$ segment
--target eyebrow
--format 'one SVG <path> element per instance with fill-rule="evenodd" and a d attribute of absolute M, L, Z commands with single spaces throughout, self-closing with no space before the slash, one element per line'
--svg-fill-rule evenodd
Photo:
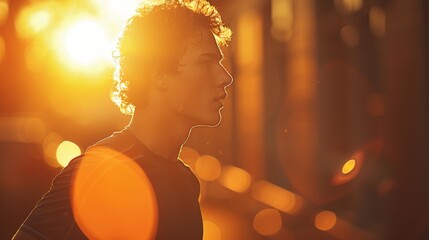
<path fill-rule="evenodd" d="M 200 58 L 206 58 L 222 61 L 224 59 L 224 55 L 223 54 L 213 53 L 203 53 L 198 56 Z"/>

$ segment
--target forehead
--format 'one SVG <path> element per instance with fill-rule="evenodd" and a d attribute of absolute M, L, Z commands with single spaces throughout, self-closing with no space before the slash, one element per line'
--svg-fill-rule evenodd
<path fill-rule="evenodd" d="M 199 29 L 191 34 L 186 43 L 186 51 L 183 57 L 197 57 L 208 54 L 213 55 L 218 55 L 220 59 L 223 56 L 221 50 L 217 44 L 214 35 L 207 29 Z"/>

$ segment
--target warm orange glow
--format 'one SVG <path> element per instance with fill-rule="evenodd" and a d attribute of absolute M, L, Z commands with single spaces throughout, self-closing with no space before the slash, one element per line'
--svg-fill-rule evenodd
<path fill-rule="evenodd" d="M 73 213 L 79 227 L 89 239 L 153 239 L 156 232 L 158 221 L 158 211 L 156 199 L 154 191 L 149 179 L 139 165 L 131 159 L 121 153 L 105 147 L 95 147 L 87 151 L 75 176 L 72 192 L 72 201 Z"/>
<path fill-rule="evenodd" d="M 283 212 L 290 214 L 295 214 L 300 211 L 303 207 L 304 202 L 302 198 L 295 194 L 287 190 L 266 181 L 261 180 L 255 183 L 252 189 L 252 197 L 259 201 L 277 209 Z"/>
<path fill-rule="evenodd" d="M 233 191 L 240 193 L 247 191 L 250 186 L 251 182 L 251 178 L 248 172 L 240 168 L 233 166 L 225 166 L 222 170 L 222 174 L 219 180 L 220 183 L 227 188 Z"/>
<path fill-rule="evenodd" d="M 278 232 L 281 228 L 282 224 L 282 220 L 280 212 L 274 209 L 265 209 L 257 213 L 253 221 L 253 226 L 256 231 L 260 234 L 264 236 L 269 236 L 274 234 Z"/>
<path fill-rule="evenodd" d="M 9 7 L 8 2 L 4 0 L 0 0 L 0 26 L 5 22 L 8 16 L 9 12 Z"/>
<path fill-rule="evenodd" d="M 37 118 L 29 117 L 31 118 L 27 118 L 23 126 L 23 137 L 24 141 L 29 142 L 38 142 L 42 141 L 46 131 L 46 127 L 44 122 L 41 119 Z"/>
<path fill-rule="evenodd" d="M 356 160 L 352 159 L 348 160 L 343 166 L 342 169 L 342 173 L 344 174 L 348 174 L 355 168 L 356 164 Z"/>
<path fill-rule="evenodd" d="M 237 39 L 240 44 L 237 47 L 237 61 L 239 65 L 245 66 L 252 65 L 252 67 L 256 67 L 263 61 L 259 58 L 262 54 L 261 44 L 262 44 L 261 34 L 262 28 L 261 30 L 262 20 L 260 14 L 257 12 L 249 11 L 242 13 L 238 23 L 239 25 L 237 29 Z"/>
<path fill-rule="evenodd" d="M 60 143 L 63 141 L 61 136 L 58 134 L 53 132 L 48 134 L 47 134 L 43 140 L 42 144 L 44 155 L 44 159 L 46 163 L 50 166 L 55 168 L 61 166 L 59 162 L 57 161 L 56 154 L 57 149 Z"/>
<path fill-rule="evenodd" d="M 98 10 L 104 15 L 110 19 L 114 22 L 118 23 L 122 23 L 126 21 L 131 15 L 135 13 L 135 10 L 141 0 L 91 0 L 91 1 Z M 145 2 L 149 2 L 150 0 L 149 1 L 145 1 Z"/>
<path fill-rule="evenodd" d="M 182 147 L 179 158 L 185 163 L 192 169 L 196 168 L 195 167 L 196 160 L 198 159 L 200 155 L 199 154 L 196 150 L 190 147 Z"/>
<path fill-rule="evenodd" d="M 0 63 L 2 62 L 5 56 L 5 42 L 2 36 L 0 36 Z"/>
<path fill-rule="evenodd" d="M 358 11 L 362 8 L 363 2 L 362 0 L 335 0 L 335 4 L 337 8 L 344 11 L 349 12 L 349 13 Z"/>
<path fill-rule="evenodd" d="M 46 131 L 46 127 L 44 122 L 40 119 L 35 117 L 6 117 L 4 118 L 0 118 L 0 140 L 12 141 L 21 142 L 33 142 L 37 143 L 42 141 Z"/>
<path fill-rule="evenodd" d="M 358 45 L 360 41 L 359 33 L 355 27 L 347 25 L 342 28 L 340 34 L 345 44 L 349 47 L 354 47 Z"/>
<path fill-rule="evenodd" d="M 203 222 L 204 228 L 204 233 L 203 240 L 221 240 L 221 232 L 219 226 L 217 225 L 213 222 L 208 220 L 204 220 Z"/>
<path fill-rule="evenodd" d="M 15 22 L 16 29 L 18 34 L 21 38 L 29 38 L 34 36 L 40 33 L 48 27 L 52 23 L 53 17 L 53 13 L 55 10 L 55 6 L 51 3 L 46 3 L 41 2 L 39 3 L 34 3 L 23 8 L 20 12 Z"/>
<path fill-rule="evenodd" d="M 333 228 L 335 225 L 337 221 L 337 219 L 336 214 L 330 211 L 320 211 L 315 217 L 314 223 L 316 228 L 323 231 L 327 231 Z"/>
<path fill-rule="evenodd" d="M 67 26 L 60 28 L 56 34 L 56 41 L 57 49 L 61 51 L 63 60 L 66 60 L 71 66 L 79 68 L 86 65 L 94 64 L 98 60 L 105 59 L 111 53 L 112 49 L 109 49 L 110 46 L 106 37 L 105 31 L 98 22 L 93 19 L 80 19 Z"/>
<path fill-rule="evenodd" d="M 344 184 L 350 181 L 356 177 L 360 171 L 361 168 L 364 160 L 364 152 L 363 150 L 359 150 L 354 153 L 351 156 L 347 161 L 341 163 L 335 171 L 334 175 L 331 181 L 333 185 L 337 185 Z"/>
<path fill-rule="evenodd" d="M 271 11 L 272 17 L 271 15 L 272 20 L 271 33 L 274 38 L 280 41 L 285 41 L 289 40 L 292 36 L 293 16 L 293 8 L 291 0 L 272 0 L 271 5 Z"/>
<path fill-rule="evenodd" d="M 36 44 L 32 44 L 34 45 L 29 46 L 26 52 L 26 65 L 28 69 L 35 72 L 41 69 L 46 61 L 47 54 L 47 50 L 41 46 Z"/>
<path fill-rule="evenodd" d="M 56 155 L 58 163 L 63 167 L 67 166 L 70 161 L 81 154 L 81 150 L 80 150 L 79 146 L 72 142 L 68 141 L 63 141 L 58 147 L 56 151 Z"/>
<path fill-rule="evenodd" d="M 212 181 L 217 179 L 220 175 L 221 171 L 221 167 L 219 161 L 215 157 L 207 155 L 203 155 L 197 159 L 195 167 L 196 174 L 202 179 L 208 181 Z"/>
<path fill-rule="evenodd" d="M 382 37 L 385 35 L 385 31 L 386 19 L 385 12 L 381 8 L 374 6 L 370 8 L 369 15 L 369 19 L 370 29 L 373 34 L 377 37 Z"/>
<path fill-rule="evenodd" d="M 238 143 L 236 148 L 237 156 L 237 164 L 243 167 L 253 176 L 260 179 L 264 179 L 264 151 L 263 147 L 265 114 L 264 113 L 264 80 L 262 75 L 263 43 L 263 17 L 259 11 L 249 9 L 241 12 L 237 22 L 237 30 L 235 33 L 235 39 L 237 46 L 235 55 L 237 62 L 237 70 L 234 93 L 236 106 L 237 136 Z"/>

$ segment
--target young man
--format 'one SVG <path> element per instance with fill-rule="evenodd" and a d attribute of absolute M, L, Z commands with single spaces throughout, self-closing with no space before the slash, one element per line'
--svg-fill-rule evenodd
<path fill-rule="evenodd" d="M 192 128 L 196 126 L 216 126 L 221 120 L 220 110 L 227 95 L 226 88 L 232 83 L 232 79 L 221 63 L 223 56 L 219 46 L 225 44 L 230 40 L 231 30 L 225 27 L 218 12 L 207 1 L 181 1 L 177 0 L 155 5 L 142 6 L 128 22 L 118 42 L 116 60 L 115 87 L 111 97 L 123 113 L 132 115 L 132 120 L 124 130 L 118 132 L 88 148 L 84 154 L 74 159 L 54 180 L 51 188 L 38 203 L 15 235 L 15 239 L 202 239 L 203 231 L 201 215 L 198 201 L 199 193 L 199 184 L 194 174 L 178 157 L 182 146 L 186 141 Z"/>

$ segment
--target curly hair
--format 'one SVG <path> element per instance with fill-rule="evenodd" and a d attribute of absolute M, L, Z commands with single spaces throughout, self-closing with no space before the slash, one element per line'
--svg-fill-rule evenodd
<path fill-rule="evenodd" d="M 231 38 L 232 32 L 223 22 L 220 15 L 215 7 L 205 0 L 166 0 L 159 4 L 151 4 L 146 1 L 137 9 L 136 14 L 131 17 L 127 22 L 117 42 L 116 48 L 113 55 L 115 62 L 114 87 L 111 93 L 111 99 L 119 108 L 121 112 L 127 115 L 133 115 L 137 97 L 140 103 L 144 97 L 144 89 L 148 79 L 153 73 L 158 72 L 170 74 L 174 74 L 178 72 L 179 61 L 185 50 L 184 44 L 185 40 L 190 33 L 200 28 L 205 28 L 210 30 L 213 34 L 218 45 L 227 45 Z"/>

